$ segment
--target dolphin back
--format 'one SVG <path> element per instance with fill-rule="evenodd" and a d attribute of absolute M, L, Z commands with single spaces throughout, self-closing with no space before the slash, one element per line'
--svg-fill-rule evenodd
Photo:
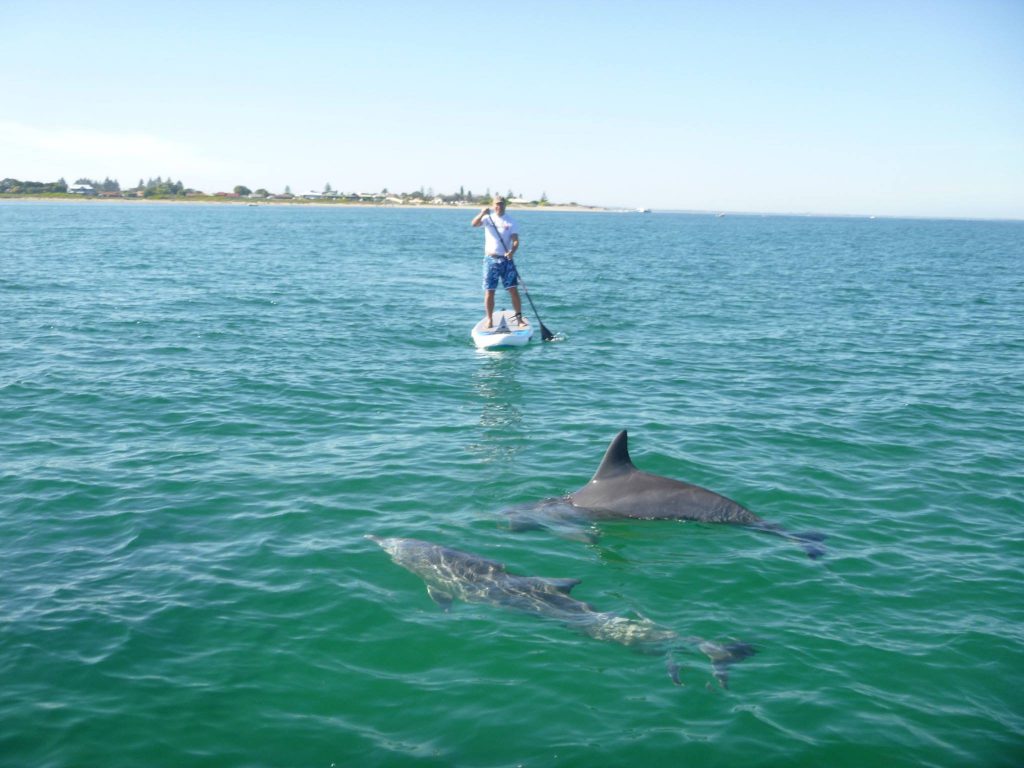
<path fill-rule="evenodd" d="M 568 497 L 573 506 L 589 510 L 598 517 L 644 519 L 674 519 L 751 525 L 760 523 L 761 519 L 749 510 L 731 499 L 696 485 L 641 471 L 634 466 L 628 451 L 628 434 L 624 429 L 613 438 L 600 465 L 589 483 Z"/>

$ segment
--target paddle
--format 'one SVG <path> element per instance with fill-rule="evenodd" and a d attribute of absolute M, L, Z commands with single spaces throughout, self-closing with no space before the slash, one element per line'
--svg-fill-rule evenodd
<path fill-rule="evenodd" d="M 555 338 L 554 334 L 543 324 L 535 305 L 523 280 L 517 266 L 513 259 L 513 264 L 518 280 L 521 285 L 541 328 L 542 341 L 550 341 Z M 502 245 L 505 251 L 510 251 L 500 232 L 494 224 L 489 214 L 485 214 L 487 219 Z"/>

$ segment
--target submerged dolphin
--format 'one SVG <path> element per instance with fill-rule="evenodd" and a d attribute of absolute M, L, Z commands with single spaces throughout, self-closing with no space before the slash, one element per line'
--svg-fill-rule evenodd
<path fill-rule="evenodd" d="M 507 510 L 514 528 L 549 527 L 572 531 L 573 527 L 594 520 L 606 519 L 681 520 L 742 525 L 783 537 L 798 543 L 813 560 L 826 552 L 820 542 L 825 538 L 820 533 L 790 533 L 780 526 L 763 520 L 740 504 L 702 487 L 641 471 L 632 462 L 628 452 L 627 433 L 624 429 L 611 442 L 598 469 L 588 484 L 567 496 Z"/>
<path fill-rule="evenodd" d="M 455 598 L 468 602 L 503 606 L 557 620 L 593 638 L 618 643 L 646 653 L 664 654 L 672 681 L 680 685 L 679 668 L 670 654 L 688 645 L 696 646 L 711 659 L 714 675 L 723 688 L 728 687 L 728 665 L 756 653 L 751 645 L 735 642 L 723 644 L 694 637 L 684 637 L 645 618 L 632 619 L 614 613 L 596 611 L 589 605 L 570 596 L 570 592 L 580 581 L 576 579 L 554 579 L 513 575 L 507 572 L 504 564 L 469 553 L 419 540 L 406 538 L 383 538 L 369 535 L 365 537 L 375 542 L 390 555 L 393 561 L 423 579 L 430 597 L 447 611 Z"/>

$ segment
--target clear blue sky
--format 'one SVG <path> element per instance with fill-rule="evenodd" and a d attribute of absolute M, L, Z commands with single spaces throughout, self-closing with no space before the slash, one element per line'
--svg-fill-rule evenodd
<path fill-rule="evenodd" d="M 379 2 L 79 2 L 0 0 L 4 60 L 0 72 L 0 176 L 44 181 L 109 176 L 126 185 L 160 175 L 212 193 L 240 184 L 272 191 L 322 189 L 326 182 L 343 191 L 490 190 L 613 206 L 736 211 L 1024 218 L 1024 0 L 717 2 Z"/>

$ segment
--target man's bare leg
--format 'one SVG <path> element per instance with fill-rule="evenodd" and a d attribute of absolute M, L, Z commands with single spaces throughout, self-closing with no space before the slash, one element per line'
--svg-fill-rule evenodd
<path fill-rule="evenodd" d="M 522 317 L 522 310 L 520 296 L 516 287 L 510 287 L 508 290 L 517 318 L 521 327 L 526 324 Z"/>
<path fill-rule="evenodd" d="M 493 326 L 492 318 L 494 309 L 495 299 L 494 290 L 485 290 L 485 298 L 486 328 L 491 329 Z"/>

